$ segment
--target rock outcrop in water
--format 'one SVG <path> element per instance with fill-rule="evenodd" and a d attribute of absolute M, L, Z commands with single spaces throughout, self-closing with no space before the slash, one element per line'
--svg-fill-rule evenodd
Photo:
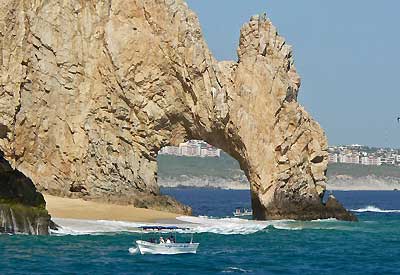
<path fill-rule="evenodd" d="M 211 54 L 204 41 L 197 17 L 182 0 L 33 1 L 29 0 L 1 0 L 0 17 L 1 72 L 0 93 L 0 148 L 9 162 L 32 180 L 40 191 L 61 196 L 76 196 L 92 199 L 129 203 L 139 206 L 188 213 L 188 209 L 171 199 L 160 196 L 157 184 L 157 152 L 165 145 L 175 145 L 187 139 L 202 139 L 226 151 L 239 161 L 251 184 L 253 210 L 257 219 L 301 218 L 310 219 L 326 217 L 326 206 L 322 203 L 327 162 L 327 142 L 322 129 L 297 102 L 300 79 L 294 66 L 291 49 L 265 16 L 254 16 L 241 30 L 237 62 L 218 62 Z M 346 210 L 342 208 L 328 215 L 339 218 Z"/>
<path fill-rule="evenodd" d="M 11 167 L 0 154 L 0 233 L 25 233 L 35 235 L 45 235 L 49 233 L 49 227 L 53 225 L 50 220 L 50 216 L 45 208 L 46 204 L 42 195 L 36 191 L 34 184 L 20 172 L 13 169 Z"/>

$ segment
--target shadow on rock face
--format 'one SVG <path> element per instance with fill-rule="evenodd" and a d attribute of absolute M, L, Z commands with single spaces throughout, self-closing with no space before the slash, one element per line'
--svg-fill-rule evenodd
<path fill-rule="evenodd" d="M 34 235 L 45 235 L 49 234 L 50 216 L 45 208 L 46 203 L 41 193 L 37 192 L 35 187 L 32 181 L 19 171 L 12 168 L 2 155 L 0 155 L 0 233 L 22 233 Z"/>

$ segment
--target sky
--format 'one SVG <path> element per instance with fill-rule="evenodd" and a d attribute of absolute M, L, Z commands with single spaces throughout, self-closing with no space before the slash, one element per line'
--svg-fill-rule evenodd
<path fill-rule="evenodd" d="M 311 0 L 298 1 L 294 0 L 187 0 L 190 8 L 196 12 L 199 17 L 204 36 L 212 52 L 218 60 L 237 60 L 236 50 L 238 43 L 240 27 L 253 15 L 266 12 L 279 32 L 294 49 L 295 64 L 302 79 L 302 85 L 299 96 L 299 101 L 323 127 L 331 145 L 348 144 L 359 144 L 371 146 L 400 148 L 400 124 L 396 122 L 400 113 L 400 29 L 400 1 L 392 0 L 339 0 L 333 1 Z"/>

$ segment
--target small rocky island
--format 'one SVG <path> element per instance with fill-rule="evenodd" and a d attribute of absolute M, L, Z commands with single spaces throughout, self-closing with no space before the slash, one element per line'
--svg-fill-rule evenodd
<path fill-rule="evenodd" d="M 204 40 L 198 19 L 183 0 L 133 1 L 129 0 L 83 1 L 26 1 L 6 0 L 0 8 L 0 69 L 0 151 L 16 175 L 24 175 L 31 180 L 39 191 L 54 195 L 106 201 L 189 214 L 191 209 L 170 198 L 161 196 L 157 182 L 157 153 L 163 146 L 178 144 L 189 139 L 200 139 L 222 149 L 238 160 L 250 183 L 253 211 L 256 219 L 303 219 L 336 218 L 350 220 L 356 219 L 336 202 L 324 204 L 322 200 L 325 190 L 327 159 L 327 141 L 323 130 L 296 101 L 301 82 L 295 67 L 291 48 L 265 15 L 255 16 L 241 28 L 238 50 L 238 60 L 219 62 L 213 57 Z M 19 203 L 44 211 L 43 200 L 25 198 L 29 193 L 12 193 Z M 19 190 L 18 181 L 1 180 L 2 189 Z M 18 225 L 13 231 L 28 231 L 28 227 Z"/>

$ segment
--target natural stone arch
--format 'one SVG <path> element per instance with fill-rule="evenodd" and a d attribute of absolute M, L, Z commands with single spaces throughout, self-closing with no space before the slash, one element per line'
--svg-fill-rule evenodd
<path fill-rule="evenodd" d="M 300 80 L 293 63 L 291 49 L 265 16 L 254 16 L 241 30 L 238 53 L 238 62 L 216 62 L 203 39 L 198 19 L 182 0 L 161 0 L 55 1 L 5 0 L 0 11 L 3 20 L 1 34 L 3 55 L 1 70 L 1 112 L 0 123 L 5 126 L 5 134 L 0 136 L 0 147 L 9 161 L 31 178 L 41 191 L 64 196 L 84 196 L 89 198 L 130 203 L 140 206 L 187 211 L 168 198 L 160 197 L 155 175 L 157 151 L 164 146 L 177 144 L 187 139 L 202 139 L 224 150 L 238 160 L 251 184 L 253 209 L 257 219 L 293 218 L 308 219 L 330 217 L 348 218 L 345 210 L 328 210 L 322 201 L 327 163 L 327 143 L 323 131 L 296 101 Z"/>

